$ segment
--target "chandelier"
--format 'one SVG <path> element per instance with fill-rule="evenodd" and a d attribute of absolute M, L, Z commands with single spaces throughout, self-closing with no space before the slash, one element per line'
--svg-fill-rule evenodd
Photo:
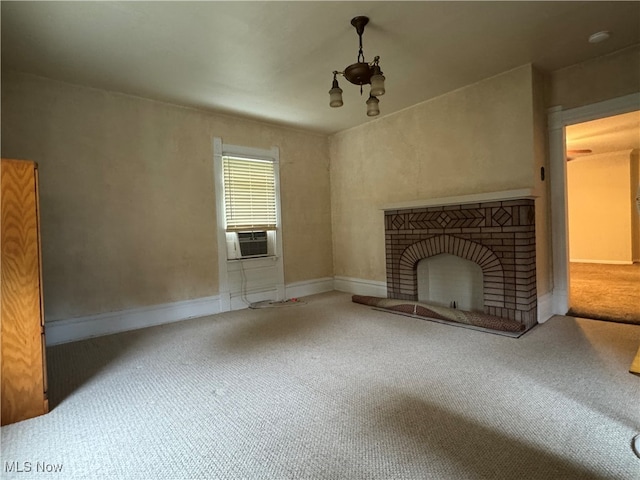
<path fill-rule="evenodd" d="M 350 21 L 355 28 L 359 38 L 359 49 L 357 62 L 346 67 L 343 72 L 337 71 L 333 71 L 333 82 L 330 92 L 330 107 L 339 107 L 343 105 L 342 93 L 343 91 L 338 84 L 337 77 L 338 73 L 351 83 L 360 86 L 361 96 L 363 91 L 362 85 L 371 84 L 369 99 L 366 102 L 368 116 L 375 116 L 380 113 L 378 97 L 385 93 L 384 82 L 385 78 L 382 74 L 379 64 L 379 56 L 375 56 L 373 62 L 366 62 L 364 57 L 362 45 L 362 37 L 365 26 L 369 23 L 369 18 L 365 16 L 357 16 Z"/>

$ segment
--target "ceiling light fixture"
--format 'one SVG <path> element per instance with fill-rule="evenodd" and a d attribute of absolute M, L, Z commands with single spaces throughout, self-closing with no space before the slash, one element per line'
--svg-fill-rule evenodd
<path fill-rule="evenodd" d="M 339 86 L 337 79 L 337 75 L 343 75 L 350 83 L 360 86 L 361 96 L 363 91 L 362 85 L 371 84 L 369 99 L 366 102 L 368 116 L 375 116 L 380 113 L 378 97 L 385 93 L 385 88 L 384 84 L 385 78 L 382 73 L 379 63 L 379 56 L 374 57 L 373 62 L 366 62 L 364 57 L 362 45 L 362 37 L 365 26 L 369 23 L 369 18 L 365 16 L 358 16 L 351 19 L 351 24 L 354 26 L 359 37 L 359 49 L 357 62 L 346 67 L 343 72 L 337 71 L 333 71 L 333 82 L 330 92 L 330 107 L 339 107 L 343 105 L 342 93 L 343 91 Z"/>

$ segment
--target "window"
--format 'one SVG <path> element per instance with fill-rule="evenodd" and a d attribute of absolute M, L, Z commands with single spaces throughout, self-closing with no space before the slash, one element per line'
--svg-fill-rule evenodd
<path fill-rule="evenodd" d="M 285 299 L 283 249 L 282 245 L 279 183 L 279 149 L 275 146 L 267 150 L 223 143 L 221 138 L 215 137 L 213 142 L 214 158 L 214 174 L 217 221 L 217 242 L 219 291 L 221 312 L 245 307 L 252 302 L 273 299 L 280 300 Z"/>
<path fill-rule="evenodd" d="M 276 146 L 268 150 L 222 143 L 222 138 L 215 137 L 214 142 L 214 169 L 218 225 L 219 261 L 236 260 L 265 256 L 282 258 L 282 249 L 280 234 L 279 150 Z M 268 252 L 264 253 L 265 245 Z"/>
<path fill-rule="evenodd" d="M 254 159 L 223 155 L 222 158 L 225 212 L 226 232 L 233 232 L 276 230 L 277 224 L 275 169 L 273 160 Z"/>

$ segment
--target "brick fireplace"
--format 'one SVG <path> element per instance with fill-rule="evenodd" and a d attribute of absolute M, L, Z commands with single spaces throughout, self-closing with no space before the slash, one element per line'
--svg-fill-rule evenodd
<path fill-rule="evenodd" d="M 515 320 L 529 328 L 537 323 L 536 264 L 535 213 L 533 198 L 513 198 L 508 200 L 450 204 L 390 209 L 385 209 L 385 235 L 387 286 L 387 298 L 418 301 L 417 266 L 421 260 L 444 253 L 451 254 L 473 262 L 480 266 L 483 274 L 483 296 L 485 313 Z"/>

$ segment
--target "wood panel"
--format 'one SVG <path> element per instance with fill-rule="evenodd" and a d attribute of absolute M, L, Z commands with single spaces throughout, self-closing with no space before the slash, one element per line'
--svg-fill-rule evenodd
<path fill-rule="evenodd" d="M 46 394 L 46 373 L 44 365 L 44 332 L 42 310 L 38 208 L 36 166 L 34 162 L 2 159 L 0 203 L 1 209 L 1 311 L 2 319 L 1 334 L 2 359 L 1 372 L 1 421 L 3 425 L 46 413 L 48 409 Z"/>
<path fill-rule="evenodd" d="M 640 347 L 639 347 L 630 367 L 629 372 L 635 374 L 640 375 Z"/>

